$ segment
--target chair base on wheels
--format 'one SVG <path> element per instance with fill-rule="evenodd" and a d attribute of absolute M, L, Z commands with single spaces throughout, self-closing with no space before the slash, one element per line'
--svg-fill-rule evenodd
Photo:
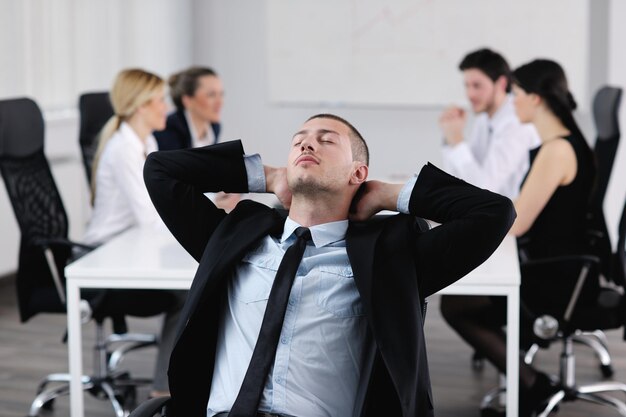
<path fill-rule="evenodd" d="M 537 414 L 537 417 L 547 417 L 549 413 L 553 411 L 561 402 L 573 401 L 579 399 L 591 402 L 596 404 L 609 406 L 618 411 L 621 416 L 626 416 L 626 405 L 624 402 L 603 394 L 607 392 L 620 391 L 626 394 L 626 384 L 615 382 L 601 382 L 599 383 L 589 384 L 581 386 L 568 387 L 564 387 L 548 399 L 547 405 L 542 412 Z"/>
<path fill-rule="evenodd" d="M 602 330 L 597 330 L 593 331 L 576 331 L 572 338 L 575 343 L 586 345 L 593 350 L 599 362 L 599 368 L 604 378 L 608 378 L 612 377 L 614 373 L 610 354 L 608 348 L 608 343 L 606 336 Z M 532 344 L 524 357 L 524 362 L 529 365 L 532 364 L 535 355 L 539 349 L 538 344 Z"/>
<path fill-rule="evenodd" d="M 126 417 L 135 405 L 136 401 L 136 386 L 151 385 L 153 379 L 145 378 L 132 378 L 128 372 L 118 369 L 125 354 L 133 350 L 156 345 L 158 340 L 154 335 L 146 334 L 111 334 L 105 340 L 103 323 L 96 323 L 96 342 L 94 348 L 94 376 L 82 376 L 81 381 L 84 391 L 87 391 L 96 398 L 108 400 L 112 406 L 116 417 Z M 56 373 L 49 375 L 40 382 L 37 390 L 37 394 L 30 407 L 28 417 L 36 417 L 42 409 L 51 410 L 56 398 L 69 394 L 70 375 L 66 373 Z M 115 349 L 111 347 L 118 345 Z"/>
<path fill-rule="evenodd" d="M 128 417 L 152 417 L 157 414 L 163 417 L 168 417 L 167 409 L 169 402 L 170 404 L 171 397 L 160 397 L 158 398 L 153 398 L 146 401 L 141 404 L 134 410 L 132 412 Z"/>
<path fill-rule="evenodd" d="M 599 367 L 603 377 L 608 378 L 613 376 L 614 372 L 611 361 L 611 357 L 608 348 L 608 342 L 606 336 L 602 330 L 596 330 L 591 332 L 587 332 L 577 331 L 572 338 L 575 343 L 583 344 L 591 348 L 600 362 Z"/>
<path fill-rule="evenodd" d="M 542 403 L 536 413 L 536 417 L 546 417 L 552 412 L 557 410 L 560 403 L 578 400 L 583 400 L 597 404 L 611 407 L 621 415 L 626 417 L 626 403 L 605 394 L 612 392 L 621 392 L 626 394 L 626 384 L 618 381 L 607 381 L 581 385 L 576 385 L 575 374 L 575 358 L 573 354 L 573 344 L 581 334 L 577 333 L 569 336 L 560 336 L 563 344 L 560 359 L 560 373 L 556 391 Z M 494 388 L 485 395 L 481 403 L 481 415 L 486 416 L 491 412 L 494 416 L 502 412 L 501 399 L 507 390 L 501 383 L 498 387 Z M 500 403 L 498 407 L 493 407 L 495 403 Z"/>
<path fill-rule="evenodd" d="M 87 391 L 95 397 L 108 400 L 112 406 L 116 417 L 125 417 L 129 414 L 129 410 L 135 405 L 136 397 L 136 387 L 140 385 L 147 385 L 151 383 L 152 379 L 136 378 L 131 378 L 127 372 L 115 374 L 103 378 L 83 376 L 81 381 L 84 391 Z M 69 395 L 69 390 L 70 374 L 51 374 L 45 378 L 40 385 L 36 397 L 33 401 L 29 410 L 28 417 L 36 417 L 42 409 L 51 409 L 55 399 L 62 396 Z M 52 384 L 56 385 L 49 388 L 45 388 Z"/>
<path fill-rule="evenodd" d="M 626 384 L 615 381 L 608 381 L 582 385 L 578 386 L 575 379 L 575 358 L 573 354 L 573 344 L 577 334 L 567 336 L 562 336 L 562 342 L 563 346 L 560 358 L 560 390 L 547 399 L 545 408 L 541 412 L 536 414 L 539 417 L 546 417 L 559 403 L 567 401 L 573 401 L 579 399 L 614 408 L 621 415 L 626 417 L 626 403 L 604 394 L 610 392 L 622 392 L 626 395 Z"/>

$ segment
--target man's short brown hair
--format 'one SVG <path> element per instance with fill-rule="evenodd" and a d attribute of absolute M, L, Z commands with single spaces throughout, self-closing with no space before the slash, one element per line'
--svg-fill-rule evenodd
<path fill-rule="evenodd" d="M 346 120 L 336 115 L 327 113 L 322 113 L 310 117 L 307 122 L 314 119 L 323 118 L 335 120 L 347 126 L 349 129 L 351 145 L 353 157 L 353 161 L 359 161 L 364 163 L 369 166 L 369 150 L 367 144 L 362 136 L 354 126 Z"/>

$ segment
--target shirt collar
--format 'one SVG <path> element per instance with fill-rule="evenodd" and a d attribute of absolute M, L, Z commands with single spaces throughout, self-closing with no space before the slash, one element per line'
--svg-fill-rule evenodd
<path fill-rule="evenodd" d="M 138 152 L 140 152 L 146 155 L 152 152 L 157 150 L 156 140 L 152 134 L 148 135 L 148 136 L 144 142 L 127 122 L 122 122 L 119 129 L 123 137 L 128 138 L 129 145 Z"/>
<path fill-rule="evenodd" d="M 320 248 L 345 239 L 346 232 L 349 224 L 348 220 L 342 220 L 333 222 L 325 223 L 309 227 L 311 234 L 313 243 L 316 248 Z M 301 227 L 302 226 L 287 216 L 280 242 L 283 243 L 292 236 L 296 228 Z"/>
<path fill-rule="evenodd" d="M 212 136 L 214 135 L 211 124 L 206 122 L 206 134 L 202 137 L 198 137 L 198 135 L 188 110 L 184 110 L 185 118 L 191 135 L 192 141 L 193 146 L 196 147 L 196 144 L 201 144 L 205 145 L 208 144 L 212 144 L 214 141 Z"/>
<path fill-rule="evenodd" d="M 489 120 L 489 125 L 492 131 L 496 131 L 502 126 L 509 123 L 512 117 L 516 118 L 512 95 L 508 94 L 503 103 L 500 107 Z"/>

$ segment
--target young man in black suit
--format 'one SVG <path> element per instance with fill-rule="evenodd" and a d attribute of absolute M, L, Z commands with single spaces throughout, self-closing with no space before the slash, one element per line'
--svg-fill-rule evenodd
<path fill-rule="evenodd" d="M 423 299 L 459 279 L 488 258 L 507 233 L 516 215 L 509 199 L 475 187 L 450 176 L 430 164 L 404 185 L 367 180 L 369 155 L 366 143 L 353 125 L 335 115 L 316 115 L 306 121 L 293 137 L 286 168 L 263 166 L 259 156 L 245 156 L 241 142 L 228 142 L 199 149 L 152 153 L 145 164 L 144 177 L 154 204 L 175 237 L 200 264 L 183 311 L 179 337 L 171 357 L 169 371 L 172 406 L 176 416 L 225 416 L 240 401 L 238 395 L 255 347 L 279 262 L 301 225 L 308 228 L 312 237 L 293 281 L 271 368 L 264 380 L 256 411 L 282 416 L 432 416 L 433 409 L 423 329 Z M 287 220 L 272 208 L 252 201 L 242 201 L 228 215 L 203 196 L 204 192 L 273 192 L 289 211 Z M 423 233 L 416 225 L 416 215 L 442 224 Z M 374 222 L 366 220 L 383 209 L 401 212 Z"/>

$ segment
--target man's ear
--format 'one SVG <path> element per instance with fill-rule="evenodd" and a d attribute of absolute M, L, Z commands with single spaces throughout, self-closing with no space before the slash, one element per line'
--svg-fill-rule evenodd
<path fill-rule="evenodd" d="M 503 75 L 500 75 L 495 81 L 495 82 L 497 86 L 501 91 L 506 92 L 508 81 L 507 77 Z"/>
<path fill-rule="evenodd" d="M 359 164 L 355 168 L 350 178 L 350 184 L 356 185 L 364 183 L 367 179 L 369 170 L 367 165 L 360 162 L 355 162 L 355 164 Z"/>

